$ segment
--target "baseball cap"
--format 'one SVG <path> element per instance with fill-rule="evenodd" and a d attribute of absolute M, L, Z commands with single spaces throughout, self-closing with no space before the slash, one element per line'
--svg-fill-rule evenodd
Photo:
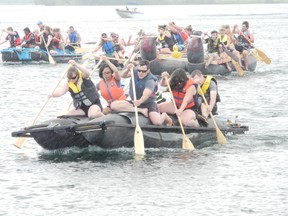
<path fill-rule="evenodd" d="M 37 25 L 42 24 L 44 23 L 42 21 L 38 21 L 37 24 Z"/>

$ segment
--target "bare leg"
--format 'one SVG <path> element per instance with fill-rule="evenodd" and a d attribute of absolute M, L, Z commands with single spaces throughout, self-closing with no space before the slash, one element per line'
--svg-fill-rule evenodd
<path fill-rule="evenodd" d="M 101 111 L 100 107 L 97 105 L 95 104 L 91 106 L 88 111 L 88 117 L 92 119 L 95 118 L 100 117 L 105 115 L 101 112 Z"/>
<path fill-rule="evenodd" d="M 69 111 L 65 114 L 67 115 L 76 116 L 83 116 L 81 115 L 85 116 L 85 112 L 81 109 L 73 109 Z"/>
<path fill-rule="evenodd" d="M 248 54 L 249 54 L 247 50 L 244 50 L 243 53 L 244 62 L 244 66 L 245 68 L 244 69 L 248 71 Z"/>
<path fill-rule="evenodd" d="M 181 120 L 183 125 L 186 126 L 195 127 L 199 127 L 199 124 L 196 118 L 195 112 L 191 110 L 187 109 L 186 111 L 185 109 L 181 115 Z"/>
<path fill-rule="evenodd" d="M 161 103 L 157 105 L 158 107 L 158 109 L 160 113 L 164 113 L 164 112 L 169 114 L 173 114 L 175 113 L 175 109 L 173 104 L 172 101 L 168 101 Z"/>
<path fill-rule="evenodd" d="M 135 109 L 133 105 L 127 101 L 123 100 L 119 100 L 121 101 L 115 101 L 111 103 L 111 109 L 117 111 L 118 111 L 135 112 Z M 138 108 L 138 112 L 143 114 L 146 117 L 148 117 L 148 109 L 146 108 Z"/>
<path fill-rule="evenodd" d="M 155 112 L 150 112 L 149 114 L 149 118 L 151 121 L 153 125 L 162 125 L 163 122 L 165 122 L 167 126 L 172 126 L 173 122 L 171 118 L 165 113 L 159 114 L 161 113 Z"/>

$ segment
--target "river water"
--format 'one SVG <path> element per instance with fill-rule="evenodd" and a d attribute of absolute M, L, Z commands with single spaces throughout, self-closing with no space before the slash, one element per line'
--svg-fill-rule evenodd
<path fill-rule="evenodd" d="M 185 26 L 191 24 L 195 30 L 209 31 L 219 28 L 222 24 L 239 25 L 245 20 L 249 21 L 251 30 L 255 33 L 255 46 L 271 58 L 272 64 L 258 63 L 255 71 L 239 78 L 236 73 L 225 77 L 217 77 L 222 101 L 219 107 L 220 116 L 249 126 L 249 131 L 245 135 L 229 136 L 227 145 L 215 145 L 192 152 L 171 149 L 147 150 L 144 159 L 139 161 L 133 158 L 133 150 L 121 149 L 114 151 L 103 151 L 93 148 L 81 150 L 73 149 L 60 152 L 46 152 L 30 138 L 23 149 L 17 149 L 13 145 L 16 139 L 11 137 L 11 132 L 28 125 L 35 117 L 45 100 L 47 95 L 55 86 L 67 66 L 66 64 L 0 64 L 2 93 L 0 108 L 2 115 L 0 129 L 0 215 L 10 216 L 21 215 L 132 215 L 247 215 L 288 215 L 288 190 L 288 132 L 287 128 L 288 87 L 287 64 L 288 55 L 286 46 L 288 42 L 288 4 L 257 4 L 253 5 L 142 6 L 137 8 L 144 12 L 144 16 L 136 19 L 125 19 L 119 18 L 112 7 L 87 6 L 83 7 L 68 6 L 58 7 L 30 6 L 0 6 L 0 28 L 11 26 L 23 36 L 22 29 L 28 26 L 32 30 L 37 27 L 35 23 L 39 20 L 54 27 L 60 27 L 64 33 L 71 24 L 81 33 L 84 48 L 86 42 L 97 42 L 101 33 L 115 31 L 126 39 L 130 34 L 135 37 L 140 28 L 150 32 L 156 32 L 158 25 L 173 21 L 177 24 Z M 39 122 L 53 118 L 66 109 L 70 101 L 69 94 L 61 98 L 51 99 L 37 120 Z M 8 44 L 2 44 L 0 48 L 5 48 Z M 94 76 L 95 83 L 99 77 Z"/>

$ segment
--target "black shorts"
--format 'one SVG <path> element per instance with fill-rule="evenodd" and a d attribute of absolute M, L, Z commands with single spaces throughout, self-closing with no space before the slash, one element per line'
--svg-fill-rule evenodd
<path fill-rule="evenodd" d="M 148 113 L 153 112 L 158 112 L 157 103 L 153 101 L 154 102 L 151 102 L 143 104 L 140 105 L 139 108 L 146 108 L 148 109 Z M 127 101 L 132 104 L 133 104 L 134 107 L 133 101 Z"/>
<path fill-rule="evenodd" d="M 88 111 L 91 106 L 95 104 L 96 105 L 98 105 L 102 113 L 103 108 L 101 103 L 99 99 L 95 101 L 92 105 L 88 106 L 87 106 L 83 104 L 80 106 L 80 110 L 81 108 L 84 112 L 87 117 L 88 115 Z"/>
<path fill-rule="evenodd" d="M 241 53 L 243 52 L 244 48 L 243 46 L 238 46 L 240 45 L 235 44 L 235 49 Z"/>

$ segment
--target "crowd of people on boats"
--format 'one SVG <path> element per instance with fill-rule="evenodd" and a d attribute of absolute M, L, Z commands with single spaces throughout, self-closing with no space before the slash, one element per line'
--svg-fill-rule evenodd
<path fill-rule="evenodd" d="M 60 28 L 53 28 L 53 29 L 49 26 L 44 24 L 41 20 L 37 22 L 38 27 L 32 32 L 29 27 L 23 28 L 24 36 L 21 38 L 19 33 L 10 26 L 2 30 L 1 37 L 4 31 L 7 35 L 1 42 L 0 40 L 0 45 L 6 43 L 4 42 L 9 42 L 10 46 L 9 48 L 39 48 L 48 52 L 51 54 L 55 54 L 61 50 L 66 55 L 67 50 L 72 51 L 81 46 L 81 37 L 79 31 L 75 30 L 73 26 L 70 26 L 67 32 L 67 36 L 65 38 L 62 34 Z"/>
<path fill-rule="evenodd" d="M 241 29 L 239 29 L 237 25 L 234 25 L 233 30 L 231 30 L 230 25 L 227 24 L 220 27 L 219 31 L 213 29 L 210 33 L 210 35 L 206 32 L 197 31 L 193 30 L 191 25 L 184 28 L 175 24 L 174 22 L 171 22 L 167 25 L 159 25 L 158 28 L 157 42 L 159 43 L 158 49 L 159 53 L 177 55 L 180 51 L 182 54 L 187 53 L 187 48 L 190 37 L 201 37 L 203 42 L 203 43 L 207 44 L 207 48 L 205 56 L 204 55 L 206 61 L 205 68 L 207 68 L 212 61 L 217 61 L 219 65 L 225 63 L 229 71 L 231 71 L 227 63 L 231 60 L 231 56 L 227 55 L 225 51 L 228 50 L 234 55 L 238 58 L 238 64 L 244 68 L 242 69 L 248 70 L 248 55 L 254 41 L 254 36 L 249 30 L 249 21 L 243 21 Z M 244 66 L 241 61 L 242 55 L 244 60 Z"/>
<path fill-rule="evenodd" d="M 216 61 L 217 64 L 225 64 L 228 70 L 232 71 L 228 63 L 232 61 L 231 55 L 237 57 L 237 62 L 244 70 L 248 70 L 248 60 L 249 50 L 253 48 L 252 43 L 254 43 L 254 37 L 249 28 L 249 21 L 243 21 L 240 30 L 236 24 L 232 30 L 228 24 L 220 26 L 219 31 L 213 29 L 210 33 L 193 30 L 191 25 L 184 27 L 176 25 L 175 22 L 170 22 L 166 24 L 158 26 L 158 33 L 156 36 L 157 54 L 170 54 L 173 58 L 178 58 L 186 54 L 189 43 L 189 39 L 192 37 L 200 37 L 205 45 L 207 43 L 207 47 L 204 58 L 206 62 L 205 67 L 206 69 L 211 63 Z M 110 37 L 107 33 L 101 33 L 100 42 L 97 48 L 92 51 L 95 53 L 101 49 L 107 56 L 115 58 L 118 60 L 125 57 L 125 50 L 127 46 L 135 45 L 134 51 L 139 51 L 141 38 L 147 37 L 151 36 L 140 30 L 136 39 L 132 40 L 130 36 L 127 42 L 116 33 L 111 31 Z M 242 59 L 244 60 L 244 64 L 242 64 Z"/>
<path fill-rule="evenodd" d="M 200 124 L 208 125 L 207 119 L 210 113 L 217 114 L 217 102 L 220 102 L 216 79 L 211 76 L 204 76 L 200 70 L 195 70 L 189 75 L 181 68 L 175 70 L 171 75 L 165 71 L 161 74 L 162 80 L 158 83 L 163 86 L 170 86 L 172 91 L 172 100 L 157 102 L 158 82 L 157 78 L 150 69 L 150 63 L 146 60 L 140 60 L 137 66 L 130 62 L 120 73 L 116 66 L 110 62 L 109 57 L 114 57 L 118 60 L 125 57 L 125 47 L 133 45 L 136 53 L 140 48 L 139 43 L 142 37 L 148 36 L 142 29 L 135 40 L 130 36 L 127 42 L 113 31 L 110 35 L 102 32 L 98 46 L 93 50 L 94 54 L 100 49 L 106 54 L 100 57 L 104 63 L 99 70 L 100 81 L 96 84 L 92 82 L 89 70 L 72 60 L 69 61 L 70 67 L 67 73 L 67 83 L 47 96 L 50 97 L 59 97 L 70 91 L 74 104 L 74 109 L 69 111 L 68 115 L 84 115 L 90 118 L 95 118 L 106 115 L 112 111 L 134 112 L 134 106 L 138 106 L 138 112 L 149 118 L 152 124 L 157 125 L 165 124 L 169 127 L 174 123 L 169 115 L 175 114 L 181 118 L 182 123 L 186 126 L 196 127 Z M 236 24 L 232 31 L 229 25 L 223 25 L 219 31 L 213 29 L 210 34 L 193 30 L 191 25 L 180 27 L 173 22 L 158 26 L 158 34 L 156 38 L 158 54 L 186 54 L 190 37 L 199 37 L 207 46 L 206 61 L 205 68 L 214 60 L 227 65 L 231 58 L 224 50 L 228 50 L 234 55 L 238 57 L 238 63 L 246 70 L 248 66 L 247 56 L 254 40 L 254 36 L 249 30 L 249 23 L 245 20 L 240 31 Z M 53 54 L 55 49 L 70 50 L 80 47 L 81 39 L 79 32 L 75 30 L 73 26 L 69 27 L 66 38 L 62 35 L 60 28 L 51 28 L 40 21 L 36 24 L 40 27 L 32 32 L 27 26 L 23 30 L 25 35 L 21 39 L 18 33 L 11 27 L 1 30 L 7 33 L 6 38 L 0 44 L 10 41 L 10 47 L 32 48 L 37 46 Z M 128 94 L 124 91 L 121 84 L 121 78 L 127 78 L 131 77 Z M 108 105 L 103 108 L 100 100 L 101 95 Z M 136 96 L 132 90 L 132 82 L 136 89 Z M 242 66 L 241 59 L 242 55 L 244 59 L 244 65 Z M 203 100 L 203 96 L 208 102 L 208 106 Z M 176 111 L 173 105 L 173 100 L 176 104 Z"/>
<path fill-rule="evenodd" d="M 213 62 L 220 64 L 225 64 L 228 70 L 231 71 L 228 62 L 232 61 L 231 56 L 236 56 L 238 63 L 244 70 L 248 70 L 248 61 L 249 49 L 253 48 L 254 37 L 249 29 L 249 21 L 243 21 L 240 30 L 236 24 L 231 31 L 230 25 L 223 25 L 218 30 L 213 30 L 209 33 L 200 31 L 194 31 L 191 25 L 184 27 L 179 26 L 175 22 L 171 22 L 158 26 L 158 34 L 156 35 L 157 51 L 158 54 L 171 54 L 172 57 L 178 58 L 187 53 L 187 49 L 190 37 L 200 37 L 207 46 L 204 58 L 206 62 L 205 69 Z M 4 31 L 7 35 L 4 40 L 0 41 L 0 45 L 8 41 L 11 48 L 15 47 L 32 48 L 39 47 L 50 52 L 51 54 L 55 54 L 61 50 L 65 55 L 67 51 L 73 51 L 81 46 L 81 38 L 80 33 L 71 25 L 66 33 L 65 38 L 59 28 L 52 28 L 40 21 L 37 21 L 38 28 L 31 32 L 28 26 L 24 28 L 24 36 L 21 38 L 18 32 L 11 27 L 2 30 L 2 34 Z M 125 52 L 127 46 L 135 46 L 134 49 L 136 51 L 140 49 L 140 39 L 148 35 L 142 30 L 140 30 L 136 39 L 132 40 L 130 35 L 127 41 L 120 37 L 118 33 L 112 32 L 110 34 L 102 33 L 98 45 L 93 51 L 94 54 L 100 50 L 110 57 L 116 58 L 118 61 L 128 56 Z M 243 59 L 244 64 L 242 65 L 241 59 Z"/>

